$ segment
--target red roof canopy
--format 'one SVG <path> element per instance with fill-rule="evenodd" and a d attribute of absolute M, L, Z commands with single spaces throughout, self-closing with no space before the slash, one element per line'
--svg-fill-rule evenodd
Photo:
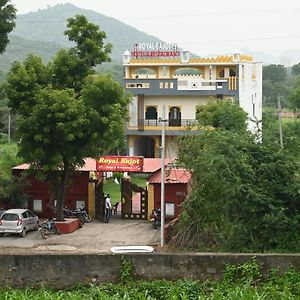
<path fill-rule="evenodd" d="M 191 179 L 191 174 L 189 170 L 182 168 L 173 168 L 175 169 L 167 170 L 165 172 L 166 176 L 165 177 L 165 183 L 173 184 L 176 183 L 189 183 L 189 182 Z M 150 184 L 157 183 L 161 184 L 161 171 L 157 171 L 150 179 L 149 182 Z"/>
<path fill-rule="evenodd" d="M 160 169 L 161 167 L 161 159 L 159 158 L 144 158 L 143 171 L 143 173 L 153 173 Z M 88 171 L 86 172 L 93 171 L 97 171 L 96 168 L 96 160 L 92 158 L 85 158 L 84 160 L 85 164 L 81 167 L 77 168 L 77 171 Z M 30 165 L 28 164 L 23 164 L 13 168 L 13 169 L 24 170 L 29 169 Z M 170 159 L 166 159 L 165 162 L 165 166 L 173 161 Z"/>

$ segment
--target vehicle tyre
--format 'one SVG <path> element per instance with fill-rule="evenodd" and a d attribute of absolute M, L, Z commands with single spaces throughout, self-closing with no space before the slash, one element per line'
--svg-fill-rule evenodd
<path fill-rule="evenodd" d="M 22 232 L 20 234 L 22 238 L 23 236 L 23 239 L 26 235 L 26 228 L 23 228 Z"/>
<path fill-rule="evenodd" d="M 85 223 L 85 218 L 81 215 L 79 215 L 78 218 L 79 222 L 81 226 Z"/>
<path fill-rule="evenodd" d="M 91 218 L 87 213 L 86 215 L 85 213 L 84 218 L 85 223 L 89 223 L 93 220 Z"/>
<path fill-rule="evenodd" d="M 41 236 L 45 239 L 47 239 L 49 235 L 49 231 L 48 228 L 44 227 L 41 229 Z"/>

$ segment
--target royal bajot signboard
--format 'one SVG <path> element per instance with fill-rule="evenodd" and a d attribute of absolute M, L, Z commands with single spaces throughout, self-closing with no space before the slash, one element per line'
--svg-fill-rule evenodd
<path fill-rule="evenodd" d="M 102 156 L 97 159 L 96 160 L 96 167 L 97 171 L 102 171 L 121 172 L 142 172 L 143 170 L 143 157 L 138 156 L 132 157 L 134 156 Z"/>
<path fill-rule="evenodd" d="M 131 51 L 131 56 L 137 58 L 152 57 L 150 58 L 169 57 L 175 57 L 180 56 L 180 52 L 178 47 L 177 44 L 173 43 L 135 43 L 134 46 L 132 53 Z"/>

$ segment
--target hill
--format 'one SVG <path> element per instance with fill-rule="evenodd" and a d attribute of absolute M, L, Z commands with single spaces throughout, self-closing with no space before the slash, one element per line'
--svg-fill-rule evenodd
<path fill-rule="evenodd" d="M 42 57 L 45 63 L 49 62 L 57 51 L 62 48 L 62 46 L 54 42 L 33 41 L 24 39 L 14 35 L 10 35 L 10 42 L 7 47 L 5 52 L 0 57 L 0 70 L 5 73 L 9 71 L 11 64 L 15 61 L 22 61 L 26 58 L 27 54 L 31 53 L 36 54 Z"/>
<path fill-rule="evenodd" d="M 131 49 L 134 43 L 141 41 L 146 42 L 161 42 L 158 38 L 151 36 L 136 29 L 122 22 L 93 11 L 79 8 L 71 4 L 61 4 L 39 11 L 17 16 L 16 27 L 13 34 L 22 38 L 28 39 L 33 41 L 56 42 L 64 47 L 68 47 L 71 44 L 63 33 L 65 31 L 67 22 L 66 19 L 79 14 L 85 15 L 89 21 L 99 25 L 101 29 L 107 34 L 107 42 L 113 43 L 113 51 L 111 56 L 113 60 L 121 61 L 125 49 Z"/>

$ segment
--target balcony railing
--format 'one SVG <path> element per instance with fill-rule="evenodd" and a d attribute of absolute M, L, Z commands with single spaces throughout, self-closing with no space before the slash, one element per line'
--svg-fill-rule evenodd
<path fill-rule="evenodd" d="M 163 123 L 160 119 L 139 119 L 137 124 L 134 127 L 134 124 L 130 123 L 127 124 L 127 128 L 131 128 L 136 127 L 138 128 L 138 130 L 142 131 L 146 128 L 144 127 L 161 127 Z M 194 119 L 170 119 L 166 121 L 165 124 L 168 127 L 180 127 L 184 128 L 195 125 L 198 122 Z"/>

